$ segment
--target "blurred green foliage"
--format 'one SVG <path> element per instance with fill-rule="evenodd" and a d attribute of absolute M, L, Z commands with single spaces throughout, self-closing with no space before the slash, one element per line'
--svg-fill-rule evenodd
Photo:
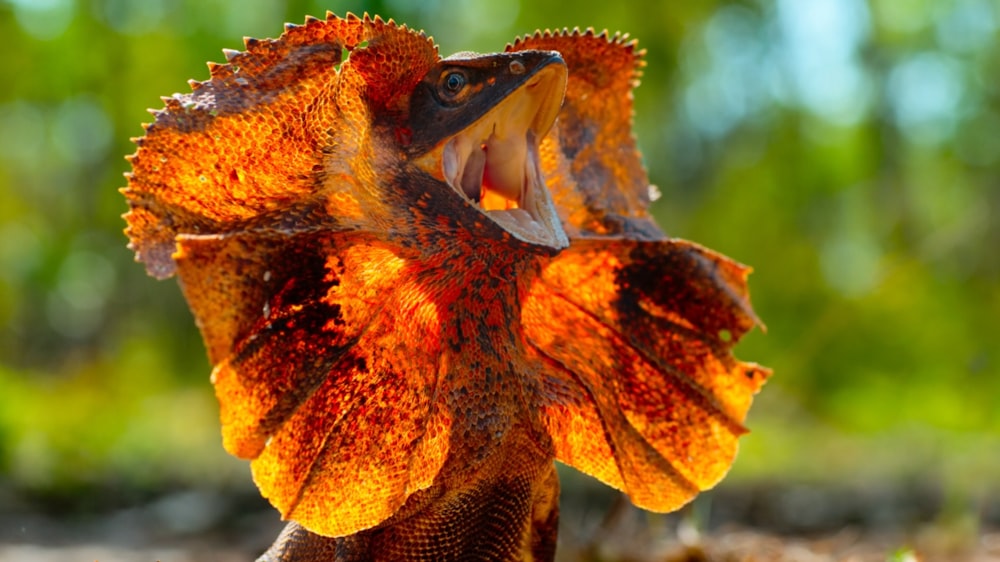
<path fill-rule="evenodd" d="M 246 467 L 223 454 L 204 350 L 175 283 L 149 279 L 124 246 L 122 176 L 147 107 L 160 107 L 159 96 L 187 90 L 187 78 L 206 79 L 205 60 L 221 60 L 220 48 L 240 48 L 240 36 L 275 37 L 284 21 L 302 22 L 304 15 L 370 11 L 428 30 L 445 54 L 460 50 L 492 51 L 535 28 L 584 27 L 628 31 L 647 50 L 644 82 L 636 93 L 636 132 L 653 180 L 662 194 L 654 209 L 667 232 L 704 244 L 755 267 L 751 294 L 769 331 L 750 334 L 738 355 L 773 367 L 776 373 L 759 398 L 734 478 L 927 478 L 976 491 L 998 488 L 1000 459 L 1000 151 L 1000 5 L 990 0 L 752 0 L 631 4 L 581 0 L 572 6 L 550 0 L 332 2 L 245 0 L 0 0 L 0 79 L 5 86 L 0 93 L 0 482 L 33 488 L 142 486 L 243 479 Z"/>

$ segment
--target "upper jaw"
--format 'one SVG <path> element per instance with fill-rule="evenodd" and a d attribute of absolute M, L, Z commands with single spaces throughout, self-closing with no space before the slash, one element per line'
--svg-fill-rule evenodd
<path fill-rule="evenodd" d="M 440 142 L 428 153 L 418 159 L 418 165 L 436 177 L 441 178 L 472 206 L 506 230 L 510 235 L 524 242 L 557 251 L 568 247 L 569 243 L 543 178 L 537 144 L 552 126 L 560 108 L 567 78 L 566 65 L 553 53 L 552 62 L 536 67 L 523 83 L 471 124 Z"/>

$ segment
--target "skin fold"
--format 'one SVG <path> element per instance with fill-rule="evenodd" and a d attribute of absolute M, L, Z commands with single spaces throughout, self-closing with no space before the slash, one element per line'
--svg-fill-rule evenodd
<path fill-rule="evenodd" d="M 582 32 L 539 33 L 518 40 L 501 53 L 456 55 L 442 59 L 426 36 L 380 18 L 330 15 L 287 28 L 277 40 L 247 40 L 246 52 L 226 51 L 226 64 L 210 64 L 211 78 L 167 99 L 139 140 L 125 190 L 129 244 L 153 277 L 177 277 L 207 346 L 227 452 L 251 461 L 254 482 L 290 524 L 261 560 L 308 562 L 334 560 L 553 560 L 557 540 L 559 483 L 553 464 L 557 459 L 627 493 L 635 505 L 657 511 L 672 511 L 721 479 L 732 463 L 747 410 L 770 371 L 734 358 L 730 348 L 758 321 L 750 306 L 746 280 L 750 269 L 691 242 L 668 238 L 648 214 L 650 188 L 631 130 L 631 91 L 638 82 L 641 53 L 622 37 Z"/>

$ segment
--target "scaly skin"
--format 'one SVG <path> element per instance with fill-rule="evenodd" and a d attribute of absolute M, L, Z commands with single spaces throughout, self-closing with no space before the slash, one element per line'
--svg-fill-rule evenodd
<path fill-rule="evenodd" d="M 749 307 L 745 267 L 692 243 L 668 238 L 648 215 L 648 182 L 631 133 L 631 95 L 641 64 L 633 43 L 588 32 L 544 33 L 518 40 L 504 53 L 441 58 L 425 35 L 377 19 L 330 16 L 291 27 L 277 40 L 248 40 L 246 53 L 227 52 L 228 64 L 210 65 L 211 79 L 169 99 L 139 140 L 126 194 L 129 244 L 154 277 L 177 276 L 206 343 L 221 412 L 224 447 L 234 455 L 251 460 L 255 483 L 290 524 L 261 560 L 310 562 L 324 560 L 551 560 L 555 555 L 559 485 L 552 461 L 560 460 L 628 493 L 634 504 L 660 512 L 675 509 L 723 477 L 731 463 L 751 400 L 769 371 L 732 358 L 731 346 L 758 321 Z"/>

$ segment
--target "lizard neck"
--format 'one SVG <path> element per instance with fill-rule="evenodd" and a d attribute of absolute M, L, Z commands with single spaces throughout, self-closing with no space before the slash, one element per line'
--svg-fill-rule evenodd
<path fill-rule="evenodd" d="M 434 408 L 445 408 L 453 421 L 449 460 L 456 459 L 472 470 L 509 442 L 535 449 L 534 454 L 551 458 L 552 450 L 547 435 L 530 408 L 530 396 L 538 369 L 526 359 L 524 335 L 520 320 L 521 301 L 537 266 L 537 258 L 525 252 L 494 250 L 490 251 L 441 256 L 427 264 L 421 276 L 425 281 L 422 286 L 430 288 L 428 296 L 435 303 L 440 320 L 437 333 L 441 363 L 436 381 Z"/>

